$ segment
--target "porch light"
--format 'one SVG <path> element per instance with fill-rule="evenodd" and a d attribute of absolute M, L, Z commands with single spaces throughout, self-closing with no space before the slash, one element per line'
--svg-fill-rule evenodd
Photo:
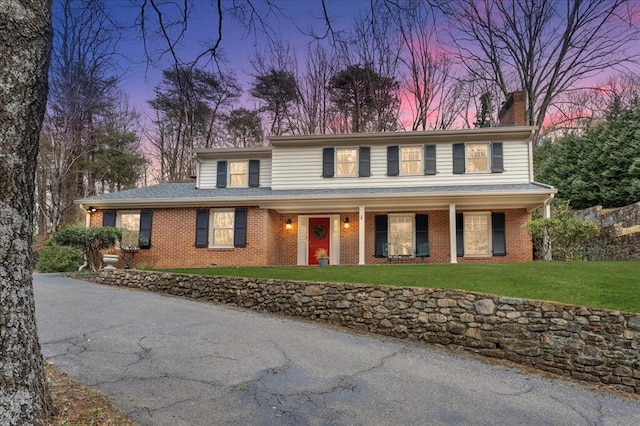
<path fill-rule="evenodd" d="M 94 207 L 92 206 L 88 206 L 90 207 L 87 207 L 87 211 L 90 213 L 92 213 L 98 210 Z"/>
<path fill-rule="evenodd" d="M 288 230 L 291 230 L 292 228 L 292 219 L 290 218 L 288 218 L 286 222 L 285 228 Z"/>
<path fill-rule="evenodd" d="M 350 222 L 348 217 L 346 217 L 344 221 L 344 228 L 347 229 L 350 227 Z"/>

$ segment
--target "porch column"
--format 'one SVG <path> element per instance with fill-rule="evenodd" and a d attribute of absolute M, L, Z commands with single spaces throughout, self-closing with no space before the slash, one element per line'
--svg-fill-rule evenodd
<path fill-rule="evenodd" d="M 543 236 L 543 242 L 544 252 L 543 257 L 545 261 L 552 261 L 552 249 L 547 230 L 545 228 Z M 543 219 L 547 219 L 551 218 L 551 204 L 552 198 L 550 198 L 544 202 L 542 214 Z"/>
<path fill-rule="evenodd" d="M 359 249 L 358 247 L 359 260 L 358 265 L 365 265 L 365 206 L 359 206 L 359 218 L 358 222 L 359 236 Z"/>
<path fill-rule="evenodd" d="M 450 263 L 455 264 L 457 263 L 457 249 L 456 226 L 456 204 L 449 204 L 449 226 L 450 236 L 449 234 L 450 242 Z"/>

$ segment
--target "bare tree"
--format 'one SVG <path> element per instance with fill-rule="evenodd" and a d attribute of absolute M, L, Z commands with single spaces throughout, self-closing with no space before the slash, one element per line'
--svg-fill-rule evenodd
<path fill-rule="evenodd" d="M 105 116 L 109 114 L 122 97 L 117 87 L 118 83 L 116 58 L 119 35 L 102 0 L 61 0 L 56 10 L 56 33 L 54 37 L 52 61 L 50 72 L 50 96 L 41 141 L 41 153 L 38 182 L 39 233 L 44 233 L 49 226 L 53 231 L 61 224 L 77 222 L 80 212 L 72 201 L 80 196 L 93 195 L 95 191 L 95 177 L 91 166 L 93 147 Z"/>
<path fill-rule="evenodd" d="M 253 79 L 249 92 L 260 104 L 260 111 L 266 119 L 267 133 L 271 135 L 280 135 L 294 132 L 294 112 L 298 103 L 300 94 L 296 74 L 296 59 L 289 45 L 279 42 L 268 42 L 265 52 L 256 52 L 251 61 L 254 71 L 252 75 Z"/>
<path fill-rule="evenodd" d="M 330 132 L 331 110 L 331 95 L 328 86 L 329 79 L 337 72 L 335 66 L 336 62 L 334 53 L 322 46 L 315 44 L 307 47 L 304 73 L 297 77 L 299 93 L 297 107 L 296 118 L 294 128 L 297 133 L 304 134 L 324 134 Z"/>
<path fill-rule="evenodd" d="M 42 357 L 37 334 L 32 279 L 32 247 L 35 173 L 38 148 L 38 137 L 46 105 L 48 69 L 52 35 L 50 1 L 31 1 L 0 0 L 0 45 L 4 47 L 0 59 L 0 301 L 0 408 L 0 425 L 43 425 L 53 409 L 44 374 Z"/>
<path fill-rule="evenodd" d="M 213 73 L 197 68 L 186 67 L 175 70 L 175 66 L 163 71 L 163 79 L 155 89 L 155 96 L 149 103 L 156 115 L 154 119 L 155 131 L 150 137 L 150 142 L 160 167 L 160 181 L 174 181 L 188 178 L 191 174 L 191 149 L 200 147 L 207 148 L 223 142 L 217 136 L 217 129 L 222 126 L 225 111 L 231 107 L 231 102 L 240 96 L 240 89 L 233 78 L 220 73 Z"/>
<path fill-rule="evenodd" d="M 397 30 L 402 46 L 402 53 L 399 57 L 404 71 L 403 82 L 403 95 L 412 111 L 411 130 L 426 130 L 432 128 L 450 128 L 462 112 L 450 109 L 459 103 L 451 103 L 451 96 L 458 86 L 458 82 L 453 74 L 454 65 L 452 55 L 439 45 L 437 31 L 435 15 L 428 3 L 417 0 L 405 2 L 404 7 L 397 3 L 382 2 L 381 7 L 387 8 Z"/>
<path fill-rule="evenodd" d="M 553 0 L 514 0 L 510 1 L 490 0 L 479 2 L 472 0 L 439 1 L 441 10 L 449 17 L 451 41 L 457 46 L 459 58 L 471 73 L 476 73 L 478 78 L 487 80 L 499 88 L 504 99 L 510 91 L 524 90 L 527 98 L 526 123 L 530 125 L 543 126 L 551 105 L 560 95 L 578 88 L 583 81 L 601 72 L 624 67 L 638 62 L 640 53 L 635 48 L 639 40 L 638 22 L 633 20 L 633 2 L 629 0 L 593 0 L 575 1 Z"/>

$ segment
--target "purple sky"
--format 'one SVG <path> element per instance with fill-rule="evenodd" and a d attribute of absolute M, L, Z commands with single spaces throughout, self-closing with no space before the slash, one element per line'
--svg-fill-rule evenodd
<path fill-rule="evenodd" d="M 120 45 L 121 64 L 125 71 L 123 79 L 123 87 L 128 94 L 131 106 L 140 112 L 148 110 L 147 102 L 153 95 L 153 88 L 160 81 L 161 71 L 171 65 L 171 58 L 167 55 L 161 56 L 157 52 L 167 46 L 158 40 L 146 40 L 153 59 L 158 63 L 148 65 L 139 28 L 134 28 L 127 33 Z M 311 39 L 299 30 L 307 31 L 311 29 L 320 34 L 325 28 L 322 19 L 322 3 L 318 0 L 290 0 L 282 2 L 281 12 L 267 15 L 267 23 L 276 35 L 299 50 L 304 49 Z M 226 66 L 234 71 L 239 82 L 246 92 L 250 79 L 247 75 L 252 72 L 250 61 L 256 50 L 264 49 L 264 37 L 258 33 L 250 33 L 229 16 L 225 16 L 223 26 L 223 35 L 220 51 L 227 60 Z M 209 0 L 195 0 L 184 40 L 176 47 L 182 61 L 190 62 L 209 46 L 215 38 L 217 29 L 217 16 Z M 326 0 L 327 9 L 337 30 L 350 29 L 354 16 L 371 5 L 369 0 Z M 107 2 L 115 19 L 124 25 L 133 25 L 139 14 L 141 0 L 114 0 Z M 207 62 L 204 57 L 198 64 L 206 68 Z M 153 13 L 150 8 L 147 13 Z M 166 13 L 172 8 L 168 7 Z"/>

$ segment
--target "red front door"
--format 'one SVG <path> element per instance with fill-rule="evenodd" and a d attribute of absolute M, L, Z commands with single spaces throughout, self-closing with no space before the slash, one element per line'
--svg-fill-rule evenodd
<path fill-rule="evenodd" d="M 309 228 L 308 242 L 309 240 L 308 249 L 308 261 L 309 265 L 317 265 L 318 263 L 315 253 L 320 248 L 324 248 L 329 254 L 329 246 L 330 238 L 329 240 L 330 218 L 309 218 Z"/>

